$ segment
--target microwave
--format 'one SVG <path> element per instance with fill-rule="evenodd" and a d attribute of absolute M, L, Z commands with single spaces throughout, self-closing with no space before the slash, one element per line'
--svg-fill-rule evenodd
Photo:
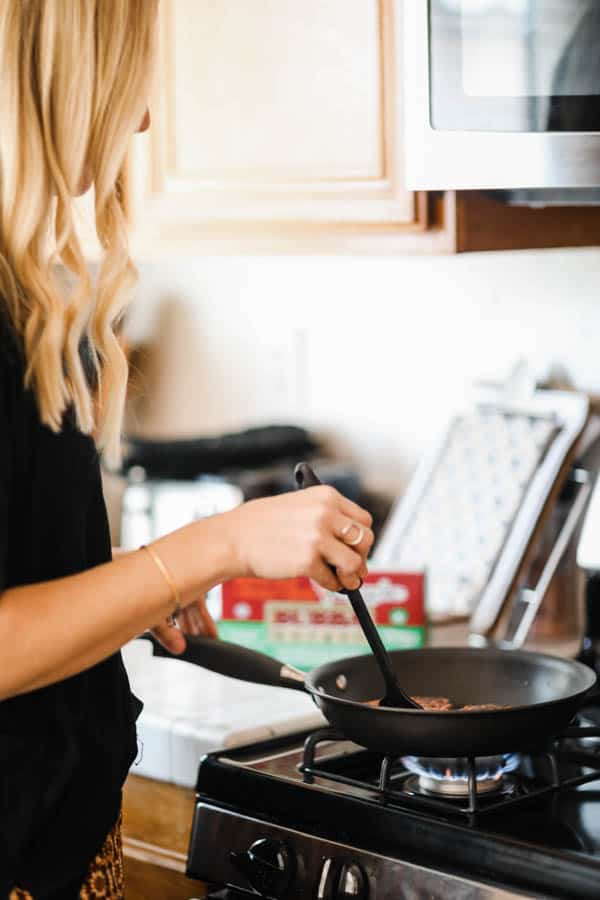
<path fill-rule="evenodd" d="M 548 198 L 564 196 L 564 189 L 579 202 L 599 202 L 600 189 L 600 2 L 596 0 L 404 0 L 404 23 L 406 170 L 408 188 L 418 190 L 470 189 L 508 191 L 527 189 L 544 190 Z"/>

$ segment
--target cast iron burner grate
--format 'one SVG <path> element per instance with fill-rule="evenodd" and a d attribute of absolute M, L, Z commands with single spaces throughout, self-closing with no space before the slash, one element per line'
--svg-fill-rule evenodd
<path fill-rule="evenodd" d="M 468 778 L 468 795 L 464 799 L 453 797 L 444 798 L 427 795 L 417 790 L 415 775 L 402 765 L 399 758 L 389 755 L 375 754 L 362 750 L 356 751 L 373 759 L 366 775 L 362 776 L 362 767 L 358 778 L 346 773 L 352 769 L 353 753 L 316 759 L 317 746 L 326 743 L 347 742 L 347 738 L 342 732 L 329 728 L 320 729 L 309 736 L 304 743 L 303 761 L 299 768 L 308 784 L 318 778 L 376 793 L 381 803 L 396 803 L 423 811 L 472 817 L 498 810 L 561 790 L 577 787 L 600 779 L 600 744 L 592 747 L 577 743 L 585 739 L 600 738 L 600 726 L 571 727 L 546 747 L 530 748 L 522 754 L 530 769 L 535 768 L 535 776 L 522 773 L 510 773 L 500 790 L 491 794 L 478 792 L 476 785 L 476 757 L 466 758 Z M 567 776 L 560 774 L 561 764 L 590 770 L 582 774 Z"/>

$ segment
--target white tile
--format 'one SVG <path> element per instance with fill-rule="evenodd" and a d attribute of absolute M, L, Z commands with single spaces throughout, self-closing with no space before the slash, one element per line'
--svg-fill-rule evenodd
<path fill-rule="evenodd" d="M 138 721 L 138 736 L 143 749 L 142 758 L 132 769 L 136 773 L 189 786 L 195 783 L 199 763 L 203 754 L 221 748 L 238 746 L 319 725 L 324 721 L 309 695 L 284 689 L 250 684 L 210 673 L 186 662 L 152 657 L 149 643 L 135 640 L 124 648 L 123 654 L 133 690 L 146 705 Z"/>
<path fill-rule="evenodd" d="M 171 723 L 164 717 L 145 710 L 138 721 L 138 740 L 139 754 L 131 769 L 132 773 L 162 780 L 168 780 L 168 775 L 171 771 Z"/>

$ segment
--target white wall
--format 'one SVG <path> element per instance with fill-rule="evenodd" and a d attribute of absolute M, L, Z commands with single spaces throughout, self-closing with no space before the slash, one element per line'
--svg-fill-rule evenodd
<path fill-rule="evenodd" d="M 132 338 L 157 340 L 157 358 L 147 377 L 147 399 L 139 429 L 155 435 L 213 432 L 266 422 L 299 422 L 314 428 L 341 455 L 358 463 L 369 485 L 396 492 L 403 486 L 420 453 L 468 389 L 473 378 L 501 378 L 518 358 L 527 358 L 536 374 L 545 375 L 552 365 L 562 364 L 579 387 L 600 392 L 600 249 L 467 255 L 458 257 L 362 258 L 295 257 L 183 259 L 141 266 L 141 281 L 129 328 Z"/>

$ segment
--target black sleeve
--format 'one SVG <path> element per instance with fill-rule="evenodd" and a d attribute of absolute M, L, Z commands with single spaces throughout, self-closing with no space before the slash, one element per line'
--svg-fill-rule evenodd
<path fill-rule="evenodd" d="M 13 466 L 14 431 L 9 400 L 13 378 L 5 356 L 1 338 L 2 332 L 0 326 L 0 592 L 4 589 L 7 583 L 10 490 Z M 10 882 L 10 860 L 15 856 L 8 833 L 12 830 L 12 822 L 10 829 L 0 828 L 0 897 L 6 897 L 12 886 Z M 0 729 L 0 765 L 3 771 L 11 771 L 10 781 L 13 781 L 15 771 L 14 764 L 23 754 L 26 748 Z M 12 820 L 12 802 L 5 797 L 6 792 L 3 784 L 0 788 L 0 822 L 5 823 Z M 19 829 L 18 823 L 15 830 Z"/>
<path fill-rule="evenodd" d="M 12 374 L 0 358 L 0 591 L 7 585 L 7 574 L 9 527 L 10 487 L 12 482 L 13 471 L 14 423 L 11 416 L 10 389 L 10 383 L 12 379 Z"/>

